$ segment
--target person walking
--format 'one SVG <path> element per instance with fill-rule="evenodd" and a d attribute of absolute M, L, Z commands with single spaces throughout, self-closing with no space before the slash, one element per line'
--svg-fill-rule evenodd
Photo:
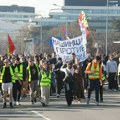
<path fill-rule="evenodd" d="M 50 90 L 52 78 L 52 72 L 50 71 L 48 63 L 45 61 L 44 61 L 42 65 L 42 70 L 40 72 L 40 81 L 41 95 L 41 103 L 43 107 L 44 107 L 49 104 Z"/>
<path fill-rule="evenodd" d="M 57 94 L 57 98 L 59 98 L 61 93 L 61 91 L 63 87 L 63 83 L 64 75 L 62 74 L 64 74 L 60 69 L 63 64 L 62 59 L 63 58 L 58 58 L 58 61 L 55 65 L 54 71 L 53 69 L 55 79 L 57 83 L 56 82 L 57 87 L 56 85 Z"/>
<path fill-rule="evenodd" d="M 0 81 L 2 81 L 2 85 L 3 95 L 3 108 L 6 108 L 7 106 L 7 102 L 6 104 L 7 100 L 7 94 L 9 94 L 9 100 L 10 108 L 13 108 L 12 99 L 12 89 L 13 87 L 12 78 L 14 75 L 12 68 L 9 66 L 9 63 L 7 59 L 4 60 L 4 65 L 1 69 L 1 74 Z"/>
<path fill-rule="evenodd" d="M 102 67 L 100 62 L 101 60 L 101 58 L 98 54 L 93 61 L 87 65 L 87 67 L 85 73 L 88 74 L 89 82 L 88 90 L 88 94 L 87 105 L 89 105 L 89 103 L 92 91 L 95 89 L 95 93 L 96 105 L 99 106 L 99 93 L 100 85 L 102 85 Z"/>
<path fill-rule="evenodd" d="M 30 99 L 32 103 L 32 104 L 36 103 L 36 97 L 35 92 L 38 91 L 38 85 L 39 71 L 37 67 L 34 63 L 33 59 L 31 58 L 29 58 L 28 61 L 27 74 L 27 78 L 25 79 L 29 82 L 30 92 Z"/>
<path fill-rule="evenodd" d="M 21 98 L 21 100 L 25 98 L 26 97 L 27 97 L 28 92 L 29 94 L 28 86 L 28 82 L 26 80 L 26 71 L 28 64 L 25 57 L 23 56 L 21 56 L 20 59 L 20 73 L 21 77 L 19 78 L 21 78 L 23 82 L 22 83 L 21 96 L 20 100 Z"/>
<path fill-rule="evenodd" d="M 109 81 L 108 87 L 111 92 L 113 90 L 114 91 L 118 90 L 117 80 L 116 79 L 117 72 L 118 70 L 116 61 L 114 60 L 113 59 L 114 56 L 113 55 L 109 55 L 109 60 L 107 62 L 106 67 L 106 71 L 108 78 L 108 83 Z"/>
<path fill-rule="evenodd" d="M 14 74 L 14 78 L 15 82 L 13 84 L 13 93 L 14 105 L 20 105 L 20 101 L 21 93 L 22 84 L 23 80 L 22 82 L 21 68 L 19 61 L 19 59 L 17 56 L 15 59 L 15 65 L 13 70 Z"/>

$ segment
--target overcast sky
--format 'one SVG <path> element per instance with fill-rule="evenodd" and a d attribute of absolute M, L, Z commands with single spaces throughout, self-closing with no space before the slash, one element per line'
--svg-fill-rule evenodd
<path fill-rule="evenodd" d="M 15 5 L 24 6 L 28 6 L 35 7 L 36 12 L 40 12 L 39 11 L 44 13 L 47 14 L 48 14 L 49 10 L 52 9 L 56 9 L 59 7 L 52 5 L 55 4 L 56 4 L 60 6 L 63 6 L 64 2 L 64 0 L 0 0 L 0 5 Z"/>

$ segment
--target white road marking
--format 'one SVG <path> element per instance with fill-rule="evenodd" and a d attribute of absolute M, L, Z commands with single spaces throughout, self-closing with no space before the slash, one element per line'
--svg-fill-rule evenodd
<path fill-rule="evenodd" d="M 36 111 L 30 111 L 32 112 L 36 114 L 36 115 L 41 117 L 46 120 L 50 120 L 52 119 L 48 118 L 41 114 Z"/>

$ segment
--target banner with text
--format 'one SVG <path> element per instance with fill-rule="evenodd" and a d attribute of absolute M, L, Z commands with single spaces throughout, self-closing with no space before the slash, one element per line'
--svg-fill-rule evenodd
<path fill-rule="evenodd" d="M 86 45 L 84 43 L 83 38 L 82 36 L 78 36 L 78 37 L 67 40 L 65 40 L 61 41 L 54 37 L 52 37 L 52 39 L 54 50 L 55 51 L 57 56 L 62 58 L 64 62 L 72 60 L 72 53 L 75 53 L 77 57 L 81 62 L 85 60 L 87 58 L 86 49 Z"/>

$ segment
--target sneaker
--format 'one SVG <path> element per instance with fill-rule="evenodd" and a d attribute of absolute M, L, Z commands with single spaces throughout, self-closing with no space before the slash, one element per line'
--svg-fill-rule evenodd
<path fill-rule="evenodd" d="M 90 99 L 88 97 L 87 101 L 87 105 L 89 105 L 89 103 Z"/>
<path fill-rule="evenodd" d="M 6 102 L 4 103 L 2 108 L 6 108 L 7 107 Z"/>
<path fill-rule="evenodd" d="M 46 106 L 45 103 L 41 102 L 42 106 L 45 107 Z"/>
<path fill-rule="evenodd" d="M 20 105 L 19 100 L 18 102 L 17 100 L 16 105 Z"/>
<path fill-rule="evenodd" d="M 59 98 L 60 97 L 60 93 L 59 95 L 58 93 L 56 97 Z"/>
<path fill-rule="evenodd" d="M 99 106 L 99 102 L 96 102 L 96 105 Z"/>
<path fill-rule="evenodd" d="M 118 90 L 114 89 L 113 91 L 116 92 Z"/>
<path fill-rule="evenodd" d="M 35 104 L 37 102 L 35 97 L 34 100 Z"/>
<path fill-rule="evenodd" d="M 16 101 L 14 101 L 14 106 L 16 106 Z"/>
<path fill-rule="evenodd" d="M 12 102 L 10 102 L 10 108 L 13 108 Z"/>
<path fill-rule="evenodd" d="M 113 91 L 111 90 L 113 89 L 109 89 L 109 92 Z"/>
<path fill-rule="evenodd" d="M 31 100 L 33 106 L 34 102 L 32 99 L 32 102 Z"/>
<path fill-rule="evenodd" d="M 88 90 L 84 89 L 84 93 L 87 93 L 87 91 Z"/>

